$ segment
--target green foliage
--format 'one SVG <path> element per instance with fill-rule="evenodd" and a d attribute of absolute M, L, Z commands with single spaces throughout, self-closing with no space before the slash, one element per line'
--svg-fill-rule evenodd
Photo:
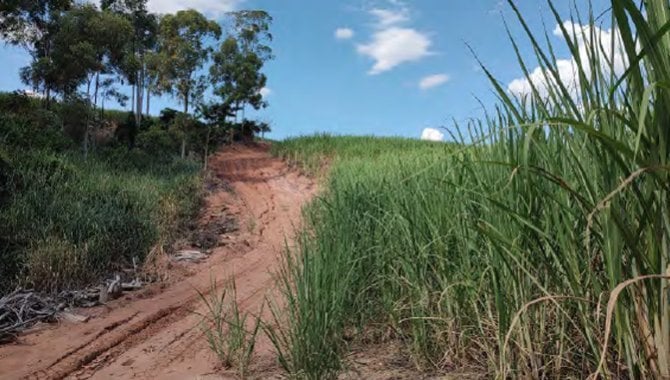
<path fill-rule="evenodd" d="M 39 36 L 44 34 L 47 30 L 49 26 L 48 20 L 64 11 L 70 9 L 73 4 L 73 0 L 7 0 L 0 3 L 0 36 L 4 40 L 14 45 L 25 45 L 30 46 L 33 56 L 39 56 L 47 48 L 41 42 Z"/>
<path fill-rule="evenodd" d="M 418 368 L 448 370 L 458 366 L 500 378 L 586 378 L 594 374 L 610 378 L 661 378 L 669 376 L 670 310 L 667 275 L 670 258 L 668 151 L 669 89 L 668 61 L 669 49 L 667 2 L 645 2 L 642 11 L 631 1 L 612 0 L 612 25 L 621 32 L 628 67 L 623 78 L 614 76 L 613 49 L 603 50 L 598 35 L 583 36 L 587 49 L 569 45 L 582 75 L 579 84 L 563 83 L 549 51 L 542 50 L 529 29 L 528 36 L 547 78 L 543 92 L 533 83 L 533 94 L 524 100 L 511 97 L 485 68 L 502 102 L 492 116 L 454 130 L 479 131 L 440 152 L 417 146 L 404 150 L 384 140 L 320 137 L 290 140 L 275 147 L 276 153 L 315 168 L 326 157 L 333 162 L 325 193 L 307 209 L 307 224 L 298 248 L 287 257 L 282 275 L 289 317 L 276 342 L 290 372 L 312 378 L 333 377 L 347 348 L 346 332 L 365 331 L 369 339 L 387 334 L 406 343 Z M 580 31 L 563 30 L 566 41 L 575 41 Z M 577 25 L 596 25 L 595 15 L 586 20 L 575 19 Z"/>
<path fill-rule="evenodd" d="M 172 15 L 166 15 L 161 19 L 159 27 L 160 32 L 158 43 L 158 61 L 160 65 L 158 69 L 159 76 L 158 83 L 163 90 L 172 94 L 178 98 L 184 106 L 184 112 L 188 113 L 190 103 L 196 103 L 200 101 L 203 95 L 205 87 L 205 77 L 196 73 L 203 66 L 209 57 L 210 49 L 205 43 L 205 39 L 211 37 L 218 39 L 221 33 L 221 28 L 216 22 L 208 20 L 201 14 L 194 10 L 184 10 Z"/>
<path fill-rule="evenodd" d="M 73 97 L 64 102 L 59 104 L 59 112 L 63 120 L 63 131 L 73 142 L 81 143 L 86 137 L 89 126 L 93 121 L 94 113 L 89 104 L 86 100 L 79 98 Z"/>
<path fill-rule="evenodd" d="M 143 151 L 158 158 L 163 157 L 170 157 L 170 155 L 176 155 L 180 145 L 180 134 L 175 133 L 174 129 L 167 130 L 159 126 L 152 126 L 146 131 L 140 133 L 137 138 L 137 147 Z M 167 152 L 174 152 L 172 153 L 165 153 Z"/>
<path fill-rule="evenodd" d="M 150 156 L 108 154 L 83 161 L 80 156 L 67 153 L 49 153 L 38 151 L 23 153 L 15 151 L 9 162 L 13 175 L 11 197 L 0 213 L 1 236 L 6 237 L 8 247 L 2 247 L 2 257 L 12 257 L 13 266 L 3 266 L 3 288 L 18 283 L 47 290 L 84 285 L 111 270 L 131 264 L 133 257 L 142 260 L 151 247 L 158 242 L 168 242 L 186 218 L 190 217 L 198 207 L 199 182 L 196 175 L 198 167 L 156 163 Z M 69 248 L 56 255 L 51 245 Z M 48 268 L 52 268 L 54 272 L 47 276 Z"/>
<path fill-rule="evenodd" d="M 200 193 L 200 166 L 195 163 L 173 159 L 177 150 L 173 142 L 169 154 L 153 132 L 168 133 L 160 129 L 150 129 L 140 149 L 129 150 L 125 147 L 101 147 L 85 160 L 65 132 L 81 131 L 92 111 L 86 102 L 56 103 L 49 112 L 35 102 L 0 93 L 0 109 L 5 112 L 15 105 L 17 113 L 5 113 L 0 122 L 0 258 L 3 264 L 0 270 L 0 292 L 21 285 L 51 291 L 85 285 L 110 271 L 128 265 L 135 258 L 141 261 L 150 248 L 157 244 L 168 244 L 199 207 Z M 37 117 L 43 113 L 50 116 L 46 118 Z"/>
<path fill-rule="evenodd" d="M 210 289 L 206 292 L 198 291 L 198 295 L 205 306 L 205 313 L 197 313 L 202 317 L 201 328 L 211 349 L 217 356 L 224 368 L 235 368 L 239 376 L 243 379 L 248 375 L 249 367 L 254 351 L 257 337 L 261 327 L 261 320 L 259 316 L 250 319 L 251 315 L 239 309 L 235 283 L 232 279 L 229 284 L 226 284 L 224 289 L 220 290 L 216 280 L 212 279 Z M 248 326 L 252 329 L 247 330 Z M 252 321 L 253 325 L 249 326 Z"/>
<path fill-rule="evenodd" d="M 60 126 L 63 124 L 55 113 L 38 109 L 38 112 L 28 112 L 24 113 L 20 110 L 18 114 L 4 114 L 0 121 L 0 146 L 6 147 L 10 146 L 28 150 L 35 149 L 48 149 L 58 151 L 66 150 L 72 148 L 72 141 L 62 134 Z"/>
<path fill-rule="evenodd" d="M 406 154 L 421 152 L 430 153 L 448 152 L 452 149 L 450 144 L 434 142 L 427 142 L 403 138 L 382 138 L 370 136 L 335 136 L 326 134 L 289 139 L 272 145 L 271 149 L 273 154 L 281 157 L 293 165 L 299 165 L 306 169 L 312 175 L 316 174 L 329 163 L 335 160 L 348 160 L 354 158 L 368 157 L 372 160 L 377 160 L 381 156 L 386 156 L 391 152 L 395 152 L 400 158 Z"/>
<path fill-rule="evenodd" d="M 104 0 L 98 3 L 63 0 L 8 0 L 0 3 L 0 37 L 8 42 L 25 48 L 33 60 L 20 71 L 22 81 L 45 96 L 39 100 L 16 94 L 0 94 L 0 262 L 0 291 L 19 285 L 34 286 L 40 289 L 54 290 L 81 285 L 125 264 L 135 257 L 141 259 L 154 244 L 169 244 L 181 224 L 198 207 L 200 198 L 199 165 L 184 158 L 206 156 L 221 140 L 222 129 L 205 124 L 189 113 L 189 105 L 200 105 L 209 84 L 202 72 L 210 57 L 212 41 L 220 39 L 221 27 L 193 9 L 160 16 L 147 11 L 147 0 Z M 269 15 L 261 10 L 231 14 L 244 48 L 268 59 Z M 160 119 L 143 115 L 145 104 L 148 113 L 150 96 L 170 92 L 183 103 L 185 113 L 165 112 Z M 259 72 L 261 63 L 247 60 L 244 64 L 246 87 L 245 101 L 256 107 L 262 104 L 258 86 L 266 82 Z M 119 82 L 133 87 L 133 112 L 105 111 L 105 101 L 112 98 L 124 107 L 129 97 L 116 87 Z M 247 123 L 246 129 L 253 130 L 254 125 Z M 180 151 L 182 160 L 174 158 Z"/>
<path fill-rule="evenodd" d="M 220 125 L 225 125 L 228 114 L 235 116 L 248 105 L 257 110 L 267 106 L 261 93 L 267 82 L 267 78 L 262 72 L 265 62 L 273 58 L 271 49 L 267 44 L 273 39 L 269 31 L 272 21 L 272 17 L 264 11 L 240 11 L 232 13 L 235 27 L 235 33 L 224 40 L 212 56 L 213 63 L 210 67 L 210 77 L 213 83 L 213 93 L 220 98 L 220 109 L 217 116 L 213 120 Z"/>
<path fill-rule="evenodd" d="M 22 79 L 36 88 L 45 88 L 60 92 L 65 98 L 75 94 L 79 86 L 91 80 L 90 76 L 95 74 L 99 75 L 111 72 L 113 67 L 118 67 L 123 60 L 127 44 L 129 44 L 132 27 L 129 22 L 119 15 L 109 12 L 101 12 L 92 4 L 74 5 L 66 12 L 56 14 L 48 22 L 47 32 L 41 36 L 42 43 L 49 46 L 45 53 L 34 57 L 33 63 L 22 70 Z M 100 82 L 96 77 L 94 88 L 96 100 Z"/>
<path fill-rule="evenodd" d="M 267 79 L 261 72 L 264 62 L 256 53 L 243 51 L 236 38 L 230 37 L 221 44 L 219 49 L 213 56 L 213 64 L 210 68 L 210 77 L 215 84 L 214 93 L 222 99 L 222 104 L 236 112 L 247 103 L 255 109 L 261 109 L 264 105 L 261 90 L 265 86 Z"/>

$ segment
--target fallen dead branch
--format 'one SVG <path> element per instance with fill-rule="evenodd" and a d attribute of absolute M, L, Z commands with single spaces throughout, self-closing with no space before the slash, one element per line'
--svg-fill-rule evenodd
<path fill-rule="evenodd" d="M 21 332 L 39 322 L 51 322 L 55 321 L 55 316 L 58 310 L 58 305 L 51 298 L 42 296 L 32 291 L 18 290 L 0 299 L 0 343 L 11 341 Z"/>

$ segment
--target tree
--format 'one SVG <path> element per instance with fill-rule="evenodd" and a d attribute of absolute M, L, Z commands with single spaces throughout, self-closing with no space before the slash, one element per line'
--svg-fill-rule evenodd
<path fill-rule="evenodd" d="M 208 20 L 201 14 L 194 10 L 178 11 L 175 15 L 167 15 L 162 18 L 159 25 L 158 52 L 158 61 L 160 65 L 158 72 L 161 89 L 179 99 L 183 106 L 184 113 L 188 113 L 190 103 L 197 103 L 202 99 L 206 85 L 206 77 L 198 72 L 208 60 L 211 49 L 206 46 L 206 38 L 219 38 L 221 34 L 221 28 L 216 22 Z M 185 134 L 182 141 L 181 156 L 185 158 L 186 139 Z"/>
<path fill-rule="evenodd" d="M 132 28 L 129 22 L 119 15 L 105 11 L 100 11 L 92 4 L 76 5 L 65 12 L 54 16 L 51 20 L 52 27 L 48 29 L 49 49 L 49 56 L 36 59 L 27 67 L 23 68 L 21 73 L 24 81 L 36 87 L 41 85 L 62 95 L 63 99 L 68 101 L 80 98 L 79 89 L 86 83 L 86 102 L 96 108 L 99 100 L 112 97 L 123 102 L 124 96 L 114 88 L 115 78 L 114 74 L 124 60 L 126 45 L 130 39 Z M 96 123 L 91 123 L 88 114 L 83 122 L 86 126 L 83 144 L 85 154 L 88 153 L 90 130 Z"/>
<path fill-rule="evenodd" d="M 269 30 L 273 19 L 267 12 L 260 10 L 244 10 L 230 13 L 233 19 L 234 34 L 239 42 L 241 50 L 246 53 L 253 52 L 264 62 L 273 59 L 272 49 L 267 44 L 272 41 L 273 37 Z"/>
<path fill-rule="evenodd" d="M 207 105 L 203 104 L 199 106 L 199 113 L 206 122 L 207 130 L 205 141 L 204 160 L 204 170 L 207 170 L 208 165 L 209 151 L 211 141 L 212 131 L 221 130 L 228 126 L 227 118 L 235 115 L 228 104 L 218 103 L 212 103 Z"/>
<path fill-rule="evenodd" d="M 259 109 L 265 105 L 260 91 L 265 85 L 267 80 L 265 75 L 261 73 L 263 62 L 254 52 L 246 52 L 241 49 L 237 39 L 229 36 L 221 45 L 219 49 L 213 56 L 213 63 L 210 69 L 210 74 L 214 87 L 213 93 L 221 98 L 224 106 L 230 109 L 236 114 L 247 104 L 251 105 L 254 109 Z"/>
<path fill-rule="evenodd" d="M 125 78 L 132 87 L 132 107 L 138 126 L 142 121 L 142 110 L 145 103 L 145 88 L 146 92 L 147 115 L 149 111 L 149 98 L 151 94 L 157 92 L 150 87 L 154 82 L 154 77 L 151 73 L 152 68 L 149 61 L 156 47 L 158 30 L 158 17 L 147 10 L 147 0 L 102 0 L 101 5 L 102 9 L 111 11 L 128 19 L 133 28 L 132 38 L 128 46 L 129 50 L 122 71 Z"/>
<path fill-rule="evenodd" d="M 0 4 L 0 38 L 13 45 L 24 47 L 32 57 L 36 75 L 32 77 L 30 82 L 36 84 L 33 88 L 44 91 L 47 107 L 49 103 L 51 89 L 46 83 L 37 80 L 54 74 L 49 61 L 52 45 L 52 35 L 57 26 L 52 20 L 71 8 L 73 4 L 73 0 L 3 0 Z"/>
<path fill-rule="evenodd" d="M 236 118 L 239 111 L 243 111 L 247 105 L 259 110 L 267 105 L 260 91 L 266 86 L 267 78 L 261 71 L 266 61 L 273 58 L 271 49 L 267 44 L 273 39 L 269 30 L 272 19 L 266 11 L 251 11 L 232 12 L 234 31 L 232 35 L 224 40 L 213 55 L 213 64 L 210 69 L 210 74 L 214 87 L 214 94 L 221 98 L 222 105 L 233 112 Z"/>
<path fill-rule="evenodd" d="M 129 39 L 131 27 L 127 21 L 117 15 L 107 12 L 101 12 L 91 4 L 76 6 L 65 12 L 55 16 L 51 21 L 52 27 L 48 29 L 49 49 L 49 56 L 36 58 L 29 66 L 22 69 L 22 79 L 35 87 L 43 86 L 62 94 L 64 98 L 75 95 L 80 86 L 87 83 L 87 98 L 95 106 L 98 100 L 98 95 L 101 84 L 100 79 L 101 75 L 112 75 L 124 59 L 125 47 Z M 110 88 L 110 83 L 105 81 L 105 86 Z"/>

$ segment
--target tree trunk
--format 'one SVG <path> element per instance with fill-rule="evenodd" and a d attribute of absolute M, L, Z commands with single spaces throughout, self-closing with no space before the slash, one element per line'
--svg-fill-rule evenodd
<path fill-rule="evenodd" d="M 151 93 L 150 88 L 151 90 L 151 84 L 148 84 L 146 90 L 146 111 L 145 115 L 146 117 L 150 117 L 150 99 Z"/>
<path fill-rule="evenodd" d="M 204 166 L 203 170 L 206 172 L 208 168 L 208 163 L 209 147 L 211 131 L 211 126 L 208 126 L 208 128 L 206 140 L 205 144 L 204 161 Z"/>
<path fill-rule="evenodd" d="M 181 154 L 181 158 L 185 160 L 186 148 L 186 127 L 184 124 L 182 127 L 182 131 L 183 135 L 182 137 Z M 188 109 L 189 105 L 188 98 L 188 94 L 186 94 L 184 98 L 184 114 L 188 116 Z"/>
<path fill-rule="evenodd" d="M 91 101 L 90 92 L 92 80 L 92 79 L 89 75 L 87 82 L 87 98 L 89 101 L 89 102 Z"/>
<path fill-rule="evenodd" d="M 142 120 L 143 98 L 144 71 L 143 67 L 138 74 L 137 99 L 137 104 L 136 123 L 138 127 L 141 125 Z"/>
<path fill-rule="evenodd" d="M 85 132 L 83 144 L 84 152 L 84 160 L 86 160 L 88 156 L 88 152 L 89 148 L 88 146 L 89 136 L 88 123 L 88 119 L 87 121 L 86 132 Z"/>
<path fill-rule="evenodd" d="M 96 108 L 97 104 L 98 95 L 99 87 L 99 73 L 97 73 L 96 76 L 95 80 L 94 99 L 93 105 L 94 109 Z"/>
<path fill-rule="evenodd" d="M 45 92 L 46 92 L 45 99 L 46 109 L 48 110 L 50 109 L 51 91 L 50 87 L 48 86 L 47 85 Z"/>

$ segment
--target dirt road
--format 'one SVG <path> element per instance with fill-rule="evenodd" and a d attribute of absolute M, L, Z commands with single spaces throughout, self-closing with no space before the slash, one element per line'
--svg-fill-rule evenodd
<path fill-rule="evenodd" d="M 274 285 L 273 274 L 287 237 L 291 237 L 300 217 L 301 206 L 314 194 L 313 182 L 289 169 L 284 163 L 270 156 L 265 147 L 235 146 L 217 154 L 210 162 L 212 173 L 230 183 L 233 191 L 217 190 L 207 197 L 203 219 L 222 217 L 222 212 L 235 214 L 239 222 L 239 231 L 223 238 L 225 245 L 216 249 L 206 262 L 172 270 L 190 273 L 181 279 L 170 282 L 161 289 L 157 286 L 112 302 L 106 306 L 84 311 L 92 317 L 87 323 L 62 322 L 58 325 L 45 325 L 21 337 L 16 344 L 0 346 L 0 379 L 49 379 L 53 378 L 96 379 L 175 379 L 232 378 L 234 374 L 221 371 L 198 326 L 200 318 L 192 312 L 202 307 L 195 290 L 208 291 L 211 277 L 222 281 L 235 275 L 240 306 L 245 311 L 257 312 Z M 261 338 L 253 368 L 259 377 L 267 377 L 277 370 L 268 342 Z"/>

